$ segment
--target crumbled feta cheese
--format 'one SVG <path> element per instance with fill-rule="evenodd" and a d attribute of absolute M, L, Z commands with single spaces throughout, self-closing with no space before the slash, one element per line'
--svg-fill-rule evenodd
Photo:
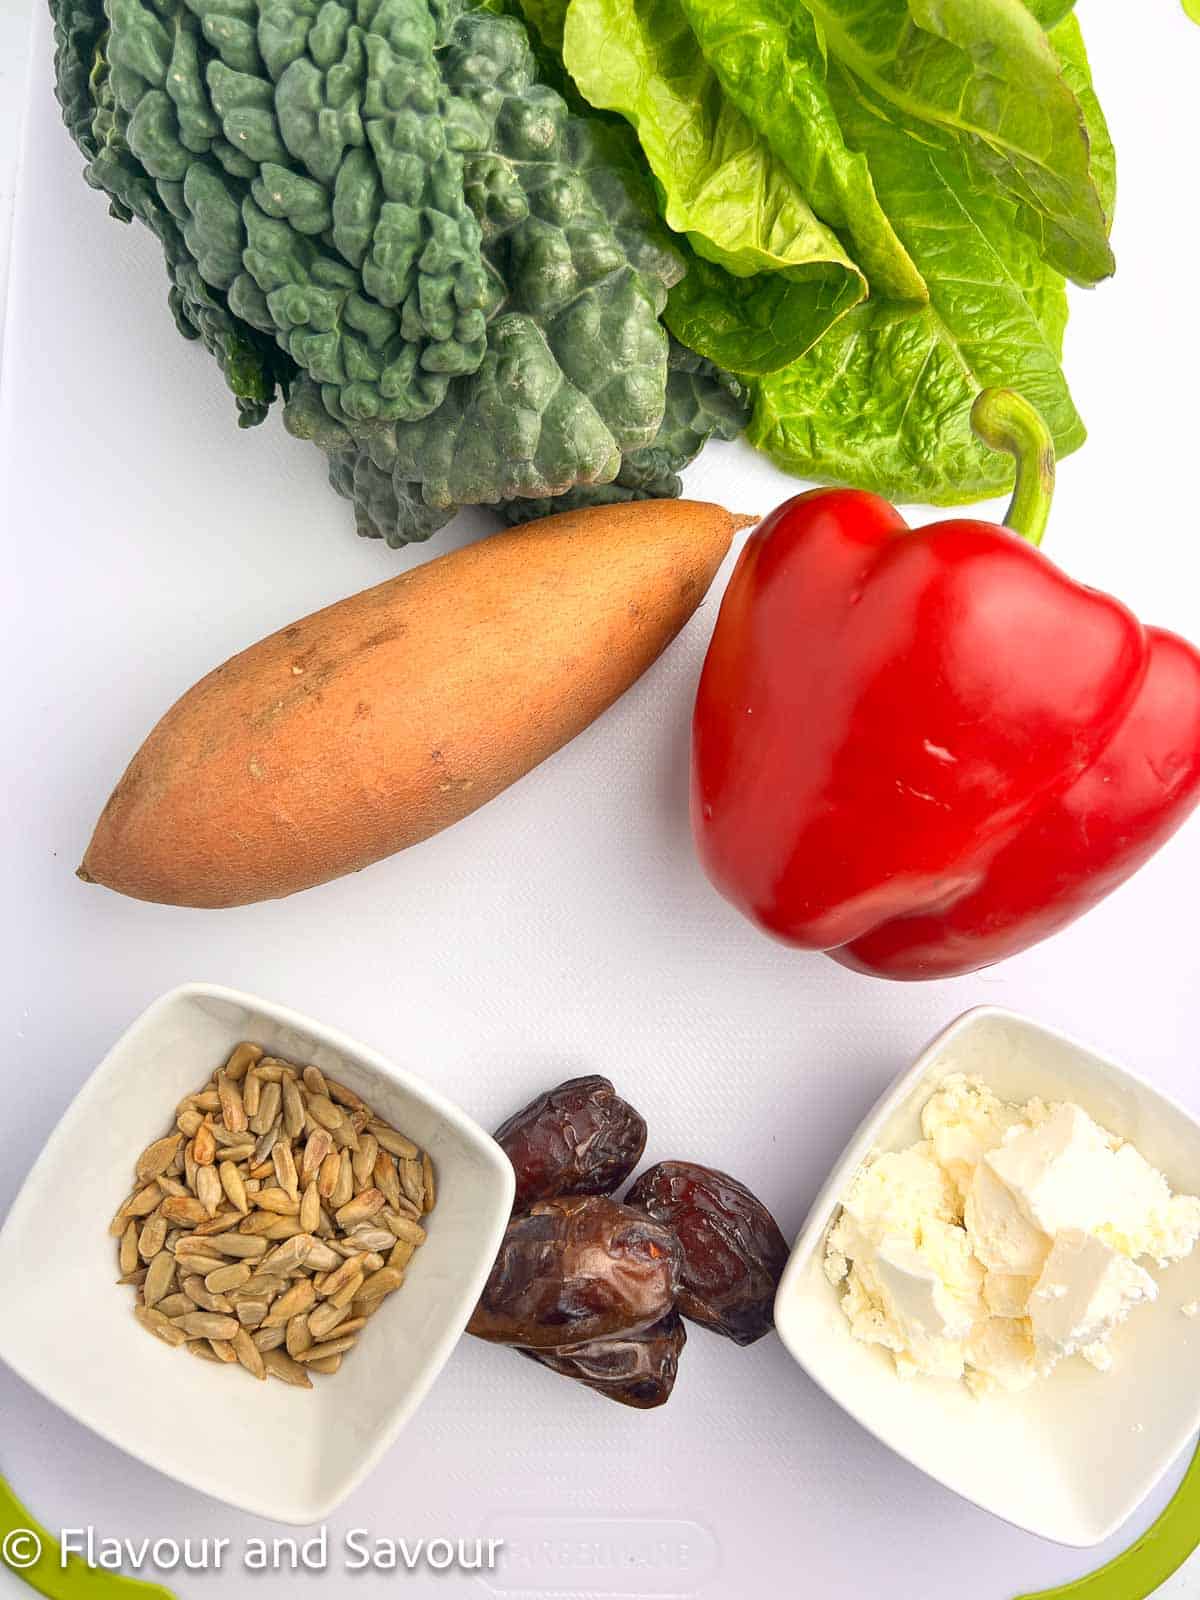
<path fill-rule="evenodd" d="M 1162 1266 L 1187 1254 L 1200 1238 L 1200 1197 L 1172 1195 L 1168 1183 L 1135 1148 L 1096 1124 L 1078 1105 L 1030 1100 L 1023 1108 L 1003 1102 L 981 1080 L 956 1075 L 946 1079 L 921 1111 L 922 1140 L 905 1150 L 878 1155 L 858 1170 L 829 1235 L 824 1266 L 855 1336 L 890 1351 L 900 1376 L 963 1378 L 973 1393 L 1016 1392 L 1076 1353 L 1104 1372 L 1113 1365 L 1108 1339 L 1133 1308 L 1157 1297 L 1157 1285 L 1135 1259 L 1143 1255 Z M 1182 1312 L 1195 1317 L 1200 1303 L 1190 1302 Z"/>

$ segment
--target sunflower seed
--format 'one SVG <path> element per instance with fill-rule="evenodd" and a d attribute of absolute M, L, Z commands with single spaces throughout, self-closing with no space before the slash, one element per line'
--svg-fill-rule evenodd
<path fill-rule="evenodd" d="M 174 1325 L 179 1328 L 190 1338 L 201 1338 L 223 1340 L 230 1340 L 237 1330 L 237 1320 L 231 1316 L 201 1311 L 193 1311 L 176 1320 Z"/>
<path fill-rule="evenodd" d="M 313 1344 L 314 1339 L 309 1327 L 308 1315 L 301 1311 L 287 1321 L 285 1343 L 288 1353 L 294 1359 Z"/>
<path fill-rule="evenodd" d="M 390 1229 L 378 1226 L 364 1225 L 354 1229 L 349 1241 L 357 1249 L 374 1252 L 390 1251 L 395 1241 Z"/>
<path fill-rule="evenodd" d="M 215 1356 L 223 1363 L 230 1364 L 235 1362 L 237 1358 L 233 1344 L 228 1341 L 210 1339 L 208 1342 Z"/>
<path fill-rule="evenodd" d="M 176 1347 L 186 1342 L 187 1335 L 178 1325 L 157 1311 L 138 1303 L 134 1308 L 134 1315 L 140 1323 L 163 1342 Z"/>
<path fill-rule="evenodd" d="M 201 1277 L 212 1271 L 217 1270 L 224 1264 L 220 1257 L 208 1255 L 194 1254 L 182 1254 L 176 1251 L 175 1256 L 179 1269 L 189 1274 L 193 1274 Z"/>
<path fill-rule="evenodd" d="M 205 1211 L 207 1218 L 211 1220 L 216 1217 L 223 1195 L 220 1179 L 215 1169 L 211 1165 L 198 1167 L 196 1194 Z"/>
<path fill-rule="evenodd" d="M 436 1180 L 432 1161 L 428 1152 L 424 1152 L 421 1157 L 421 1169 L 422 1189 L 421 1208 L 422 1214 L 427 1214 L 433 1211 L 436 1201 Z"/>
<path fill-rule="evenodd" d="M 237 1044 L 226 1063 L 223 1071 L 230 1082 L 236 1084 L 244 1078 L 249 1068 L 261 1060 L 264 1055 L 263 1047 L 248 1041 Z"/>
<path fill-rule="evenodd" d="M 308 1344 L 326 1338 L 339 1324 L 350 1316 L 350 1307 L 340 1307 L 326 1301 L 308 1313 L 307 1329 L 311 1336 Z M 309 1348 L 305 1345 L 300 1348 Z"/>
<path fill-rule="evenodd" d="M 256 1329 L 263 1321 L 269 1311 L 269 1303 L 266 1298 L 260 1297 L 255 1299 L 239 1299 L 236 1304 L 236 1314 L 239 1324 L 249 1329 Z"/>
<path fill-rule="evenodd" d="M 325 1092 L 333 1101 L 344 1107 L 353 1111 L 366 1109 L 360 1096 L 343 1083 L 337 1080 L 325 1077 Z"/>
<path fill-rule="evenodd" d="M 386 1124 L 377 1120 L 373 1120 L 367 1124 L 369 1130 L 376 1138 L 380 1146 L 391 1154 L 402 1159 L 413 1159 L 419 1154 L 418 1147 L 411 1141 Z"/>
<path fill-rule="evenodd" d="M 315 1243 L 311 1236 L 304 1232 L 293 1236 L 264 1257 L 260 1266 L 259 1271 L 270 1271 L 282 1276 L 286 1276 L 304 1266 L 310 1260 L 310 1253 Z"/>
<path fill-rule="evenodd" d="M 416 1248 L 413 1243 L 402 1240 L 398 1240 L 387 1258 L 387 1266 L 402 1269 L 406 1267 Z"/>
<path fill-rule="evenodd" d="M 247 1215 L 250 1209 L 246 1194 L 245 1183 L 234 1162 L 226 1158 L 219 1164 L 218 1174 L 223 1190 L 229 1201 L 242 1216 Z"/>
<path fill-rule="evenodd" d="M 273 1167 L 279 1188 L 299 1205 L 298 1175 L 290 1145 L 283 1141 L 278 1141 L 274 1147 L 272 1153 Z"/>
<path fill-rule="evenodd" d="M 232 1081 L 226 1072 L 222 1071 L 217 1075 L 217 1087 L 225 1127 L 232 1132 L 238 1133 L 246 1131 L 248 1122 L 240 1090 L 236 1082 Z"/>
<path fill-rule="evenodd" d="M 190 1139 L 197 1131 L 203 1120 L 202 1114 L 194 1108 L 190 1107 L 179 1113 L 176 1120 L 177 1127 L 183 1136 Z"/>
<path fill-rule="evenodd" d="M 263 1354 L 250 1334 L 240 1326 L 230 1344 L 236 1360 L 257 1379 L 265 1381 L 266 1369 Z"/>
<path fill-rule="evenodd" d="M 156 1209 L 164 1198 L 157 1182 L 152 1182 L 129 1197 L 118 1216 L 122 1226 L 116 1227 L 117 1218 L 114 1218 L 114 1230 L 118 1235 L 123 1232 L 125 1223 L 131 1218 L 142 1218 Z"/>
<path fill-rule="evenodd" d="M 308 1138 L 304 1144 L 299 1171 L 299 1182 L 305 1187 L 316 1178 L 324 1160 L 332 1151 L 332 1140 L 327 1130 L 317 1128 Z"/>
<path fill-rule="evenodd" d="M 274 1213 L 262 1211 L 253 1211 L 239 1223 L 238 1230 L 242 1235 L 250 1237 L 265 1237 L 268 1230 L 273 1227 L 277 1219 Z M 252 1202 L 255 1196 L 251 1193 L 247 1196 Z"/>
<path fill-rule="evenodd" d="M 257 1114 L 259 1107 L 263 1080 L 256 1069 L 251 1069 L 247 1073 L 241 1085 L 242 1091 L 243 1105 L 248 1120 Z"/>
<path fill-rule="evenodd" d="M 311 1279 L 304 1278 L 300 1280 L 273 1303 L 264 1325 L 271 1326 L 285 1325 L 292 1317 L 309 1311 L 316 1302 L 316 1293 Z"/>
<path fill-rule="evenodd" d="M 182 1280 L 181 1288 L 184 1295 L 194 1306 L 208 1312 L 226 1315 L 232 1314 L 232 1305 L 224 1295 L 210 1291 L 203 1278 L 196 1274 L 190 1274 Z"/>
<path fill-rule="evenodd" d="M 319 1195 L 326 1200 L 330 1200 L 340 1182 L 342 1154 L 330 1151 L 322 1160 L 317 1181 Z M 317 1136 L 314 1134 L 309 1141 L 310 1145 Z"/>
<path fill-rule="evenodd" d="M 157 1177 L 155 1181 L 162 1195 L 180 1197 L 187 1196 L 190 1192 L 185 1184 L 172 1176 L 162 1174 Z"/>
<path fill-rule="evenodd" d="M 281 1081 L 282 1124 L 284 1131 L 289 1139 L 294 1140 L 299 1137 L 305 1127 L 305 1104 L 295 1078 L 285 1077 Z"/>
<path fill-rule="evenodd" d="M 213 1351 L 208 1341 L 193 1341 L 185 1343 L 188 1353 L 196 1357 L 212 1363 L 218 1362 L 218 1358 Z"/>
<path fill-rule="evenodd" d="M 389 1206 L 396 1210 L 400 1207 L 403 1197 L 397 1165 L 395 1158 L 385 1151 L 380 1150 L 377 1156 L 374 1171 L 375 1186 L 383 1193 Z"/>
<path fill-rule="evenodd" d="M 400 1213 L 386 1211 L 382 1214 L 385 1224 L 397 1239 L 419 1246 L 425 1241 L 426 1235 L 425 1229 L 416 1221 Z"/>
<path fill-rule="evenodd" d="M 364 1301 L 383 1298 L 392 1293 L 401 1286 L 404 1280 L 404 1272 L 389 1266 L 383 1266 L 365 1279 L 356 1299 Z"/>
<path fill-rule="evenodd" d="M 194 1226 L 206 1220 L 209 1214 L 203 1203 L 197 1198 L 190 1196 L 166 1196 L 161 1202 L 164 1217 L 169 1221 L 189 1224 Z"/>
<path fill-rule="evenodd" d="M 243 1261 L 219 1268 L 205 1277 L 205 1286 L 210 1294 L 218 1295 L 239 1287 L 250 1279 L 252 1270 L 247 1262 Z"/>
<path fill-rule="evenodd" d="M 193 1230 L 196 1237 L 203 1239 L 230 1231 L 242 1220 L 240 1212 L 230 1209 L 220 1209 Z"/>
<path fill-rule="evenodd" d="M 314 1344 L 297 1359 L 305 1365 L 312 1361 L 326 1359 L 342 1354 L 352 1348 L 357 1342 L 356 1336 L 348 1336 L 321 1343 Z"/>
<path fill-rule="evenodd" d="M 317 1293 L 323 1297 L 330 1296 L 338 1292 L 347 1283 L 352 1281 L 357 1276 L 362 1276 L 358 1256 L 353 1256 L 344 1261 L 325 1278 L 324 1282 L 318 1285 Z"/>
<path fill-rule="evenodd" d="M 174 1318 L 187 1313 L 195 1308 L 195 1303 L 185 1292 L 174 1292 L 161 1299 L 154 1308 L 169 1318 Z"/>
<path fill-rule="evenodd" d="M 365 1278 L 365 1274 L 360 1264 L 359 1268 L 354 1277 L 328 1296 L 330 1302 L 340 1307 L 348 1307 L 357 1296 Z"/>
<path fill-rule="evenodd" d="M 201 1242 L 219 1254 L 242 1259 L 256 1260 L 265 1255 L 269 1247 L 265 1239 L 258 1238 L 239 1232 L 231 1232 L 205 1239 Z"/>
<path fill-rule="evenodd" d="M 296 1077 L 296 1071 L 290 1064 L 278 1058 L 268 1056 L 264 1056 L 257 1065 L 256 1072 L 264 1083 L 271 1082 L 279 1083 L 286 1076 Z"/>
<path fill-rule="evenodd" d="M 318 1092 L 309 1094 L 307 1105 L 308 1112 L 317 1124 L 329 1130 L 339 1129 L 345 1119 L 345 1113 L 324 1094 Z"/>
<path fill-rule="evenodd" d="M 336 1211 L 350 1202 L 353 1197 L 353 1171 L 349 1154 L 343 1151 L 339 1158 L 338 1176 L 332 1194 L 328 1197 L 331 1209 Z"/>
<path fill-rule="evenodd" d="M 142 1295 L 144 1303 L 147 1307 L 152 1307 L 169 1292 L 175 1280 L 176 1268 L 175 1257 L 164 1251 L 155 1255 L 149 1264 L 146 1278 L 142 1286 Z"/>
<path fill-rule="evenodd" d="M 145 1183 L 167 1170 L 182 1144 L 182 1136 L 177 1132 L 154 1141 L 143 1151 L 135 1166 L 135 1175 L 139 1182 Z"/>
<path fill-rule="evenodd" d="M 325 1272 L 336 1269 L 340 1262 L 341 1258 L 333 1248 L 322 1240 L 314 1239 L 308 1250 L 306 1258 L 306 1265 L 314 1271 Z"/>
<path fill-rule="evenodd" d="M 122 1285 L 132 1285 L 139 1288 L 143 1285 L 148 1272 L 148 1267 L 142 1266 L 127 1274 L 122 1274 L 116 1281 Z"/>
<path fill-rule="evenodd" d="M 314 1065 L 308 1065 L 303 1070 L 302 1076 L 305 1087 L 312 1095 L 327 1096 L 327 1084 L 322 1072 Z"/>
<path fill-rule="evenodd" d="M 270 1350 L 279 1348 L 285 1344 L 285 1330 L 281 1328 L 271 1328 L 269 1329 L 258 1329 L 251 1336 L 252 1340 L 258 1350 L 263 1353 Z"/>
<path fill-rule="evenodd" d="M 266 1081 L 261 1089 L 259 1107 L 258 1111 L 249 1125 L 253 1132 L 259 1135 L 265 1135 L 274 1123 L 280 1109 L 281 1093 L 279 1082 Z"/>
<path fill-rule="evenodd" d="M 351 1153 L 356 1153 L 359 1148 L 359 1140 L 357 1132 L 349 1118 L 345 1118 L 341 1124 L 332 1130 L 332 1136 L 335 1146 Z"/>
<path fill-rule="evenodd" d="M 379 1153 L 378 1142 L 373 1134 L 367 1133 L 360 1141 L 358 1150 L 353 1154 L 352 1165 L 356 1190 L 360 1190 L 371 1186 L 376 1168 L 376 1159 Z"/>
<path fill-rule="evenodd" d="M 268 1372 L 273 1376 L 291 1385 L 306 1388 L 312 1388 L 311 1381 L 303 1367 L 286 1354 L 284 1350 L 275 1348 L 265 1352 L 263 1358 Z"/>
<path fill-rule="evenodd" d="M 364 1191 L 335 1211 L 335 1220 L 340 1228 L 347 1231 L 372 1218 L 385 1208 L 387 1202 L 383 1193 L 377 1188 L 371 1188 Z"/>
<path fill-rule="evenodd" d="M 320 1198 L 315 1180 L 308 1184 L 301 1199 L 298 1221 L 307 1234 L 313 1234 L 320 1223 Z"/>
<path fill-rule="evenodd" d="M 168 1229 L 167 1222 L 159 1210 L 149 1216 L 143 1226 L 137 1242 L 138 1252 L 142 1259 L 148 1261 L 163 1250 Z"/>
<path fill-rule="evenodd" d="M 211 1166 L 215 1158 L 217 1143 L 215 1132 L 208 1119 L 202 1122 L 191 1143 L 192 1158 L 198 1168 Z"/>
<path fill-rule="evenodd" d="M 130 1221 L 125 1227 L 120 1240 L 118 1260 L 121 1273 L 126 1275 L 136 1270 L 139 1259 L 139 1236 L 136 1222 Z"/>
<path fill-rule="evenodd" d="M 186 1098 L 181 1104 L 179 1110 L 191 1107 L 206 1113 L 215 1113 L 221 1109 L 219 1095 L 215 1089 L 207 1089 Z"/>

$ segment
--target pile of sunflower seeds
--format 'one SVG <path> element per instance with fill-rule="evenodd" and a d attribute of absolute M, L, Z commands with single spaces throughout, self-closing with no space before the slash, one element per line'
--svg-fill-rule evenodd
<path fill-rule="evenodd" d="M 179 1102 L 173 1131 L 149 1145 L 136 1162 L 136 1186 L 114 1218 L 109 1231 L 119 1242 L 120 1282 L 137 1288 L 136 1318 L 156 1337 L 203 1359 L 240 1365 L 256 1376 L 311 1389 L 310 1373 L 335 1374 L 368 1319 L 403 1282 L 407 1263 L 427 1236 L 421 1222 L 435 1204 L 435 1178 L 430 1156 L 376 1115 L 354 1092 L 310 1065 L 302 1068 L 265 1054 L 259 1044 L 240 1043 L 203 1089 Z"/>

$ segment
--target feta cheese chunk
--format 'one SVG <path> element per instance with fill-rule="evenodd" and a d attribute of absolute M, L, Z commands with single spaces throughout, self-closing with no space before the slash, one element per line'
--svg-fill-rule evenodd
<path fill-rule="evenodd" d="M 1134 1306 L 1157 1298 L 1157 1285 L 1145 1270 L 1097 1237 L 1078 1230 L 1067 1230 L 1057 1236 L 1042 1273 L 1030 1297 L 1030 1318 L 1038 1359 L 1046 1368 L 1088 1347 L 1105 1347 L 1112 1333 Z"/>
<path fill-rule="evenodd" d="M 824 1267 L 855 1337 L 888 1351 L 899 1376 L 963 1380 L 974 1395 L 1018 1393 L 1076 1354 L 1103 1372 L 1113 1367 L 1110 1337 L 1132 1310 L 1157 1298 L 1157 1284 L 1136 1258 L 1147 1257 L 1161 1267 L 1188 1254 L 1200 1238 L 1200 1197 L 1173 1195 L 1165 1178 L 1131 1145 L 1103 1129 L 1079 1105 L 1030 1100 L 1023 1108 L 1003 1102 L 979 1079 L 956 1075 L 946 1078 L 921 1111 L 922 1140 L 902 1151 L 879 1154 L 858 1170 L 827 1239 Z"/>

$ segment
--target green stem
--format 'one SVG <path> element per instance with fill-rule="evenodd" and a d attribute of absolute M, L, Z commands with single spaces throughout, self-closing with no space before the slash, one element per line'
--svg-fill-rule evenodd
<path fill-rule="evenodd" d="M 57 1539 L 33 1518 L 0 1476 L 0 1570 L 5 1569 L 49 1600 L 176 1600 L 171 1591 L 159 1585 L 127 1577 L 98 1567 L 94 1569 L 73 1554 L 63 1559 Z"/>
<path fill-rule="evenodd" d="M 971 414 L 972 427 L 979 438 L 992 449 L 1010 454 L 1016 462 L 1016 481 L 1014 493 L 1005 520 L 1006 526 L 1035 546 L 1040 546 L 1049 517 L 1055 482 L 1055 452 L 1051 435 L 1039 412 L 1014 390 L 990 388 L 982 391 L 975 400 Z"/>

